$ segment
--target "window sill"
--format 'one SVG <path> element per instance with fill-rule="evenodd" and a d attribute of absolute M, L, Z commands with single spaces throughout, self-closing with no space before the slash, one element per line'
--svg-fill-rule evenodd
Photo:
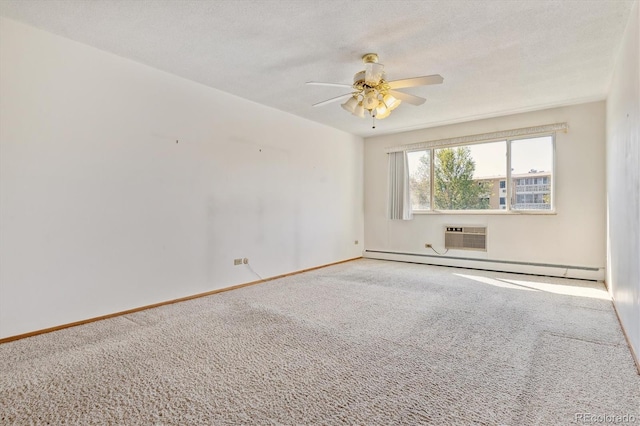
<path fill-rule="evenodd" d="M 450 215 L 448 216 L 457 215 L 557 215 L 557 211 L 553 210 L 538 211 L 534 210 L 519 211 L 511 210 L 458 210 L 432 210 L 418 210 L 413 212 L 414 215 Z"/>

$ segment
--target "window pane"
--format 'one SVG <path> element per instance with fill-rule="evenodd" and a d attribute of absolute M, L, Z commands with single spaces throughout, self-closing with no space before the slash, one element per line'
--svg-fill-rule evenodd
<path fill-rule="evenodd" d="M 434 156 L 434 201 L 436 209 L 445 210 L 500 209 L 499 199 L 500 195 L 499 182 L 506 179 L 506 141 L 469 145 L 450 148 L 436 149 Z"/>
<path fill-rule="evenodd" d="M 410 181 L 410 196 L 413 210 L 430 210 L 430 203 L 431 188 L 430 181 L 430 151 L 424 150 L 422 151 L 415 151 L 407 153 Z"/>
<path fill-rule="evenodd" d="M 512 189 L 511 208 L 515 210 L 551 210 L 551 187 L 553 163 L 553 140 L 551 136 L 512 141 L 511 152 L 512 180 L 514 184 Z"/>

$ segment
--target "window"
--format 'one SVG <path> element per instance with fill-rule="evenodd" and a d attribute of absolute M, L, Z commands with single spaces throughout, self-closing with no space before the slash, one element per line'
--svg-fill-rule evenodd
<path fill-rule="evenodd" d="M 511 177 L 517 179 L 526 175 L 526 184 L 522 185 L 516 184 L 512 190 L 512 202 L 511 209 L 516 210 L 550 210 L 552 205 L 551 198 L 551 186 L 553 163 L 553 138 L 549 136 L 527 139 L 515 140 L 511 142 Z"/>
<path fill-rule="evenodd" d="M 552 210 L 552 191 L 554 143 L 553 135 L 523 139 L 516 139 L 423 149 L 407 152 L 410 181 L 410 194 L 413 211 L 462 211 L 495 210 L 518 211 Z"/>
<path fill-rule="evenodd" d="M 477 210 L 500 209 L 497 202 L 497 195 L 494 186 L 506 169 L 506 143 L 502 141 L 436 149 L 434 151 L 434 207 L 438 210 Z"/>
<path fill-rule="evenodd" d="M 429 210 L 431 205 L 431 177 L 430 170 L 431 166 L 430 155 L 431 150 L 423 150 L 421 151 L 413 151 L 407 153 L 407 159 L 409 167 L 410 191 L 411 204 L 413 210 Z"/>

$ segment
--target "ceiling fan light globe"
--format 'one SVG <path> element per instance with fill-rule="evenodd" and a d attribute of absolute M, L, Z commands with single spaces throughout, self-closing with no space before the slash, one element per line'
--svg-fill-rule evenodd
<path fill-rule="evenodd" d="M 387 117 L 391 114 L 391 110 L 387 108 L 383 113 L 378 112 L 376 115 L 376 119 L 383 119 Z"/>
<path fill-rule="evenodd" d="M 352 114 L 358 117 L 363 118 L 364 118 L 364 110 L 365 110 L 362 104 L 363 103 L 358 103 L 354 110 Z"/>
<path fill-rule="evenodd" d="M 363 101 L 363 105 L 365 109 L 370 110 L 371 110 L 377 107 L 380 103 L 375 92 L 375 91 L 372 90 L 366 94 Z"/>
<path fill-rule="evenodd" d="M 386 105 L 390 110 L 394 110 L 396 108 L 400 105 L 401 101 L 390 94 L 386 94 L 385 96 L 384 94 L 383 100 Z"/>
<path fill-rule="evenodd" d="M 390 111 L 385 105 L 384 103 L 380 102 L 378 106 L 377 106 L 375 110 L 376 112 L 376 117 L 378 117 L 387 113 L 387 111 Z"/>
<path fill-rule="evenodd" d="M 341 105 L 343 109 L 344 109 L 350 113 L 354 114 L 355 109 L 358 105 L 358 101 L 356 97 L 352 96 L 346 102 Z"/>

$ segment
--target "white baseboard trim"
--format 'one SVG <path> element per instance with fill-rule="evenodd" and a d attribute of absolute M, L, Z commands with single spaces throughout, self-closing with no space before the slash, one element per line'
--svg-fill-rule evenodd
<path fill-rule="evenodd" d="M 638 373 L 640 376 L 640 358 L 637 353 L 626 330 L 625 325 L 622 321 L 619 313 L 615 299 L 612 296 L 612 304 L 618 321 L 630 351 L 632 357 L 636 367 Z"/>
<path fill-rule="evenodd" d="M 398 261 L 444 266 L 448 266 L 474 269 L 527 274 L 599 281 L 603 281 L 605 277 L 605 269 L 601 267 L 592 267 L 535 263 L 486 259 L 478 259 L 448 256 L 443 256 L 415 253 L 409 253 L 378 250 L 365 250 L 362 257 L 374 259 Z"/>
<path fill-rule="evenodd" d="M 40 329 L 20 334 L 0 338 L 0 344 L 38 335 L 99 321 L 133 313 L 166 305 L 177 303 L 208 296 L 249 286 L 314 270 L 352 261 L 362 257 L 356 257 L 308 268 L 287 273 L 241 284 L 234 285 L 196 294 L 152 304 L 142 306 L 127 310 L 81 320 L 69 323 L 58 325 L 44 329 Z"/>

